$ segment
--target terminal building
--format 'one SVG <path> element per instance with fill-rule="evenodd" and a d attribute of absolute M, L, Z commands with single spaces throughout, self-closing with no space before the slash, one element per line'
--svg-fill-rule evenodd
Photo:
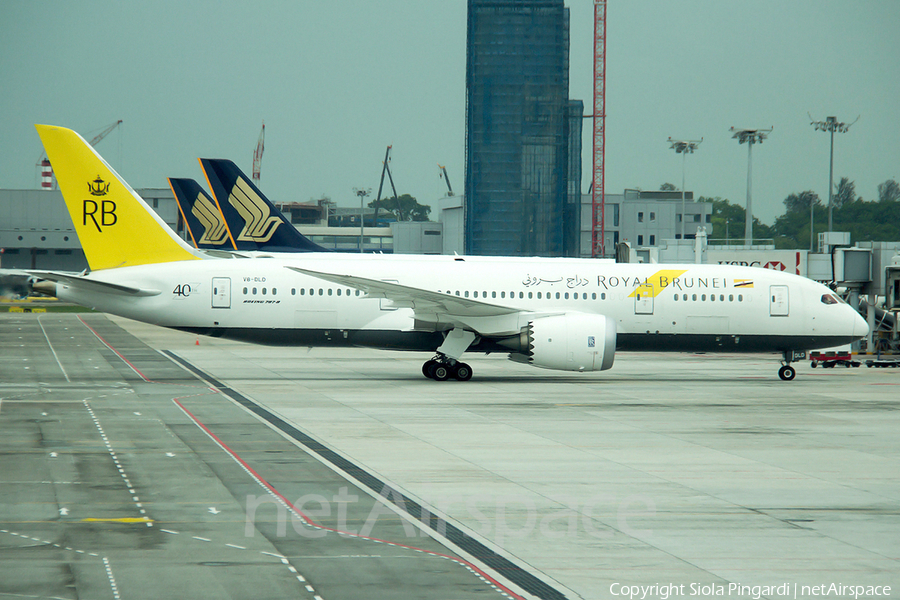
<path fill-rule="evenodd" d="M 605 240 L 607 248 L 614 248 L 621 242 L 628 242 L 633 248 L 660 248 L 668 240 L 682 240 L 682 223 L 685 240 L 693 240 L 701 227 L 711 228 L 713 204 L 706 202 L 693 202 L 694 192 L 686 191 L 684 197 L 684 209 L 682 210 L 682 196 L 680 191 L 645 191 L 634 189 L 625 189 L 622 194 L 605 194 Z M 580 257 L 587 258 L 591 257 L 592 225 L 592 198 L 589 193 L 581 196 Z"/>

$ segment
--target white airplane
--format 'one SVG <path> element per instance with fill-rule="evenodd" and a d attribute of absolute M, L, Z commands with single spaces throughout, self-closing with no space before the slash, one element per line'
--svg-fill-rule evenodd
<path fill-rule="evenodd" d="M 544 368 L 571 371 L 600 371 L 612 367 L 616 350 L 740 352 L 783 353 L 780 377 L 790 381 L 796 373 L 790 362 L 804 358 L 807 350 L 840 345 L 865 336 L 868 327 L 860 315 L 823 285 L 795 275 L 756 268 L 718 265 L 646 265 L 587 259 L 272 253 L 241 254 L 196 250 L 177 237 L 112 168 L 76 133 L 65 128 L 37 125 L 91 269 L 82 275 L 33 271 L 46 281 L 35 286 L 65 300 L 136 320 L 195 333 L 268 344 L 311 346 L 353 346 L 437 352 L 423 367 L 423 374 L 435 380 L 470 380 L 473 369 L 460 360 L 465 352 L 505 352 L 513 360 Z"/>

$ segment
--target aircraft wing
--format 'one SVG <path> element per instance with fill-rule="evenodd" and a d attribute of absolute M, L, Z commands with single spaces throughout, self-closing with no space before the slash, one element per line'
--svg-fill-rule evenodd
<path fill-rule="evenodd" d="M 55 282 L 86 290 L 133 296 L 154 296 L 160 294 L 160 290 L 138 288 L 106 282 L 89 278 L 72 273 L 66 273 L 47 271 L 41 271 L 29 270 L 28 273 L 33 276 L 41 279 Z"/>
<path fill-rule="evenodd" d="M 523 312 L 519 309 L 490 303 L 481 300 L 466 298 L 385 281 L 376 280 L 358 276 L 316 271 L 302 268 L 287 266 L 288 269 L 307 275 L 364 291 L 373 297 L 391 300 L 396 307 L 414 308 L 417 313 L 434 313 L 463 318 L 496 317 L 513 315 Z"/>

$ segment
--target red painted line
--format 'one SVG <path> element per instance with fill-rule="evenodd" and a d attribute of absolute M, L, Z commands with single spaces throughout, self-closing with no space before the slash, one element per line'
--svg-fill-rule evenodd
<path fill-rule="evenodd" d="M 173 400 L 185 414 L 239 464 L 262 486 L 279 499 L 292 511 L 312 527 L 359 539 L 381 543 L 451 560 L 469 569 L 491 583 L 495 587 L 516 600 L 525 600 L 525 598 L 515 593 L 474 564 L 461 558 L 430 551 L 416 547 L 342 531 L 321 525 L 299 510 L 218 437 L 204 424 L 175 398 Z M 78 319 L 88 329 L 109 349 L 136 373 L 144 381 L 150 383 L 157 383 L 149 379 L 118 351 L 112 346 L 78 315 Z M 220 393 L 217 389 L 210 387 L 210 390 Z"/>
<path fill-rule="evenodd" d="M 392 546 L 411 550 L 453 561 L 474 571 L 504 593 L 518 600 L 526 599 L 506 587 L 477 566 L 472 563 L 460 558 L 431 551 L 412 546 L 343 531 L 321 525 L 298 509 L 260 475 L 245 461 L 174 397 L 173 400 L 185 414 L 253 477 L 256 481 L 284 503 L 287 507 L 312 527 L 346 536 L 364 540 L 387 544 Z"/>
<path fill-rule="evenodd" d="M 142 373 L 129 361 L 102 337 L 78 315 L 77 317 L 87 329 L 88 329 L 109 349 L 114 353 L 127 365 L 140 377 L 146 382 L 150 382 L 150 380 Z"/>

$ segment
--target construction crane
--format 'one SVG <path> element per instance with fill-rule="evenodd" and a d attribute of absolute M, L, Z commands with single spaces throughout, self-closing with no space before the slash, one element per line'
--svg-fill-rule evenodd
<path fill-rule="evenodd" d="M 605 112 L 605 63 L 606 35 L 606 0 L 594 0 L 594 6 L 593 99 L 592 170 L 592 248 L 591 253 L 592 257 L 603 257 L 605 252 L 605 198 L 604 194 Z"/>
<path fill-rule="evenodd" d="M 258 144 L 254 153 L 253 157 L 252 180 L 258 186 L 260 181 L 261 167 L 261 160 L 263 155 L 264 149 L 265 125 L 263 120 L 261 130 L 258 141 Z"/>
<path fill-rule="evenodd" d="M 53 173 L 51 165 L 44 152 L 42 152 L 36 165 L 41 169 L 41 189 L 54 189 Z M 124 121 L 120 119 L 106 127 L 89 141 L 90 146 L 94 147 L 120 125 Z"/>
<path fill-rule="evenodd" d="M 438 164 L 439 170 L 440 170 L 439 177 L 443 177 L 447 185 L 448 189 L 448 196 L 453 197 L 454 195 L 445 166 Z"/>
<path fill-rule="evenodd" d="M 119 120 L 114 123 L 110 125 L 105 128 L 98 134 L 90 140 L 89 144 L 93 147 L 103 139 L 123 122 L 122 120 Z"/>
<path fill-rule="evenodd" d="M 393 182 L 389 166 L 390 158 L 390 152 L 392 148 L 392 144 L 387 146 L 383 165 L 383 169 L 375 202 L 375 212 L 373 216 L 373 227 L 377 226 L 377 219 L 379 208 L 379 202 L 381 198 L 385 174 L 387 174 L 394 196 L 398 203 L 398 221 L 402 215 L 402 209 L 396 189 Z"/>

